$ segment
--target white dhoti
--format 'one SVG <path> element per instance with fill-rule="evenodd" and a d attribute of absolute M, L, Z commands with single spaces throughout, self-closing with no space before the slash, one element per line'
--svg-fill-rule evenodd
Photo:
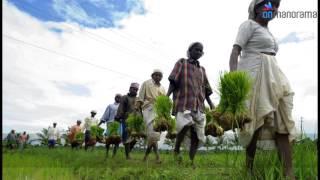
<path fill-rule="evenodd" d="M 199 140 L 199 144 L 198 147 L 201 147 L 205 142 L 205 136 L 204 132 L 206 120 L 206 115 L 198 110 L 197 112 L 192 112 L 187 110 L 183 112 L 178 112 L 176 116 L 176 129 L 178 134 L 181 131 L 185 125 L 190 125 L 193 127 L 194 127 L 196 133 Z M 187 149 L 188 147 L 189 149 L 191 142 L 191 135 L 190 131 L 188 131 L 183 141 Z"/>
<path fill-rule="evenodd" d="M 149 106 L 142 111 L 144 120 L 146 127 L 146 132 L 148 145 L 152 145 L 150 144 L 155 143 L 160 140 L 160 134 L 159 132 L 155 132 L 153 128 L 154 119 L 155 117 L 155 113 L 153 109 L 153 106 Z"/>
<path fill-rule="evenodd" d="M 244 54 L 239 62 L 238 69 L 248 72 L 253 80 L 253 88 L 249 99 L 247 102 L 249 113 L 253 120 L 249 123 L 245 124 L 243 129 L 239 133 L 239 141 L 245 148 L 249 144 L 252 138 L 254 131 L 261 127 L 262 127 L 261 133 L 259 135 L 257 145 L 259 148 L 266 149 L 275 149 L 275 144 L 274 137 L 275 133 L 285 134 L 289 134 L 289 142 L 296 138 L 296 131 L 295 124 L 292 117 L 293 97 L 294 93 L 291 88 L 288 80 L 277 64 L 275 56 L 266 55 L 261 53 L 251 54 Z"/>

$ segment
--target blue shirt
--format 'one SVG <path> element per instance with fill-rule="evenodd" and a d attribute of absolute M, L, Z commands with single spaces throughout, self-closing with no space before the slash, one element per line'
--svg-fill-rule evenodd
<path fill-rule="evenodd" d="M 113 122 L 116 115 L 119 104 L 120 103 L 116 103 L 108 105 L 101 119 L 102 122 Z"/>

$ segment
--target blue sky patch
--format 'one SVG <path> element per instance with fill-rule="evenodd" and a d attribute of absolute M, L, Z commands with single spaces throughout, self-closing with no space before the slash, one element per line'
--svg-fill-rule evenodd
<path fill-rule="evenodd" d="M 49 28 L 50 31 L 54 32 L 59 34 L 63 32 L 63 30 L 58 28 Z"/>
<path fill-rule="evenodd" d="M 73 84 L 65 82 L 54 82 L 57 87 L 61 90 L 66 93 L 71 94 L 78 96 L 90 96 L 91 94 L 91 93 L 90 89 L 83 85 L 79 84 Z"/>
<path fill-rule="evenodd" d="M 314 37 L 313 33 L 301 33 L 295 32 L 291 32 L 277 42 L 280 44 L 291 43 L 298 43 L 309 40 L 313 40 L 314 38 Z"/>
<path fill-rule="evenodd" d="M 22 0 L 8 0 L 8 2 L 12 4 L 22 11 L 27 13 L 36 18 L 42 21 L 65 22 L 74 22 L 82 26 L 93 28 L 110 28 L 119 27 L 118 22 L 132 14 L 142 15 L 146 13 L 143 0 Z"/>

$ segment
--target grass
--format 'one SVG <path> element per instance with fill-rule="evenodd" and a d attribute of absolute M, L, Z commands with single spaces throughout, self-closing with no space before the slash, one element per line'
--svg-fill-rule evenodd
<path fill-rule="evenodd" d="M 195 161 L 197 166 L 196 170 L 191 168 L 187 152 L 183 151 L 183 164 L 177 164 L 173 159 L 172 151 L 161 151 L 160 156 L 163 164 L 156 164 L 154 154 L 150 153 L 148 162 L 142 162 L 144 153 L 136 149 L 132 152 L 132 160 L 125 160 L 123 149 L 121 147 L 114 158 L 105 158 L 105 151 L 103 147 L 97 147 L 92 151 L 90 150 L 86 152 L 82 149 L 76 150 L 71 150 L 71 148 L 60 147 L 50 150 L 45 147 L 33 147 L 24 150 L 21 152 L 17 150 L 10 150 L 3 149 L 3 170 L 2 179 L 95 179 L 177 179 L 182 179 L 186 180 L 191 179 L 224 179 L 228 180 L 237 179 L 282 179 L 281 174 L 282 170 L 277 155 L 276 151 L 264 151 L 258 150 L 254 165 L 254 177 L 248 176 L 245 171 L 244 164 L 245 155 L 243 151 L 199 151 Z M 294 147 L 294 151 L 293 155 L 294 159 L 295 174 L 298 179 L 317 179 L 318 175 L 317 170 L 317 146 L 313 142 L 296 145 Z"/>

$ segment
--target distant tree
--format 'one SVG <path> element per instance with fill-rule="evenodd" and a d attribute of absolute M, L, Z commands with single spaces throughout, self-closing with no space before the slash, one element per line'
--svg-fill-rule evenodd
<path fill-rule="evenodd" d="M 41 145 L 47 146 L 48 144 L 48 129 L 44 128 L 43 128 L 41 132 L 42 133 L 36 133 L 36 135 L 41 139 L 36 139 L 39 140 Z"/>

